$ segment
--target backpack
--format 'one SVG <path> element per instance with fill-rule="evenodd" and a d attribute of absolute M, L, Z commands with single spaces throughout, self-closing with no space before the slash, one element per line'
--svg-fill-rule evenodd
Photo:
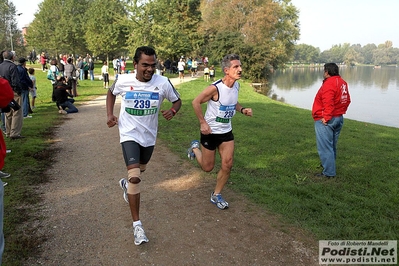
<path fill-rule="evenodd" d="M 57 80 L 56 79 L 55 75 L 54 77 L 54 72 L 57 77 L 59 74 L 58 68 L 56 68 L 56 72 L 51 71 L 51 68 L 49 68 L 47 74 L 47 79 L 53 81 Z"/>

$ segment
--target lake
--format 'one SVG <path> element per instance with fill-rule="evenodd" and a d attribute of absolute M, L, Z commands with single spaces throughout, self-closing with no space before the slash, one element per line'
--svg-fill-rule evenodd
<path fill-rule="evenodd" d="M 350 119 L 399 128 L 399 68 L 395 67 L 387 67 L 377 68 L 365 66 L 357 66 L 355 67 L 340 67 L 340 74 L 344 80 L 348 83 L 349 91 L 352 101 L 345 116 Z M 262 93 L 273 99 L 281 101 L 300 108 L 311 110 L 314 98 L 322 83 L 323 77 L 323 67 L 313 68 L 305 67 L 307 68 L 293 68 L 275 71 L 266 87 L 261 90 Z"/>

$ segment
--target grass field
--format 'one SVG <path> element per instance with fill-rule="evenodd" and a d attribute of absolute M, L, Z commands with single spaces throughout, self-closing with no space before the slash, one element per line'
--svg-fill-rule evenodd
<path fill-rule="evenodd" d="M 317 152 L 312 118 L 309 110 L 300 109 L 275 101 L 255 92 L 246 82 L 242 81 L 239 100 L 242 105 L 253 109 L 254 117 L 248 117 L 238 114 L 233 118 L 233 131 L 236 139 L 235 160 L 230 181 L 227 186 L 244 195 L 267 211 L 271 211 L 279 215 L 284 221 L 308 230 L 318 240 L 330 239 L 361 240 L 398 240 L 399 230 L 399 186 L 398 171 L 399 152 L 397 148 L 399 141 L 399 129 L 360 122 L 346 119 L 338 145 L 337 177 L 329 180 L 314 177 L 314 173 L 321 171 Z M 6 244 L 3 263 L 7 265 L 20 265 L 23 258 L 34 254 L 36 247 L 45 239 L 38 239 L 28 225 L 41 218 L 36 216 L 35 210 L 40 202 L 40 195 L 35 194 L 35 188 L 50 179 L 44 173 L 51 164 L 51 147 L 53 131 L 62 121 L 55 105 L 51 100 L 51 85 L 44 72 L 36 70 L 38 91 L 37 106 L 32 118 L 24 120 L 23 133 L 28 138 L 14 141 L 6 140 L 7 148 L 13 151 L 7 155 L 4 171 L 12 174 L 5 189 L 5 212 L 4 229 Z M 199 126 L 191 105 L 192 99 L 208 84 L 201 79 L 192 82 L 180 84 L 177 88 L 182 97 L 183 107 L 174 119 L 168 122 L 160 118 L 159 138 L 166 143 L 172 152 L 179 154 L 183 158 L 190 142 L 199 137 Z M 82 102 L 105 94 L 101 80 L 79 82 L 77 106 Z M 218 164 L 213 173 L 207 174 L 211 178 L 215 178 Z M 100 65 L 94 70 L 99 73 Z M 198 166 L 193 161 L 193 168 Z"/>

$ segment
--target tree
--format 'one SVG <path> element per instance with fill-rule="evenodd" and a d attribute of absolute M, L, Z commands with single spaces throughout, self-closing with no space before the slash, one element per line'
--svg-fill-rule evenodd
<path fill-rule="evenodd" d="M 373 61 L 375 65 L 388 64 L 396 64 L 396 57 L 394 53 L 395 51 L 392 46 L 392 42 L 387 40 L 384 44 L 380 44 L 376 50 L 374 50 L 373 55 Z"/>
<path fill-rule="evenodd" d="M 67 53 L 84 53 L 87 51 L 87 47 L 84 36 L 85 26 L 85 10 L 90 0 L 45 0 L 39 4 L 39 10 L 28 29 L 26 38 L 29 44 L 34 47 L 39 51 L 46 51 L 54 57 L 60 52 Z M 57 13 L 53 11 L 57 9 Z"/>
<path fill-rule="evenodd" d="M 17 27 L 16 16 L 18 16 L 16 13 L 16 8 L 14 4 L 8 0 L 0 0 L 0 32 L 2 32 L 0 39 L 0 46 L 2 50 L 15 50 L 18 55 L 24 54 L 24 49 L 21 32 Z"/>
<path fill-rule="evenodd" d="M 267 0 L 250 0 L 246 1 L 236 0 L 227 1 L 221 0 L 215 0 L 211 1 L 203 1 L 201 8 L 203 21 L 200 28 L 202 36 L 207 36 L 208 48 L 207 52 L 211 58 L 215 58 L 219 61 L 226 54 L 232 52 L 237 53 L 241 56 L 245 69 L 244 73 L 245 77 L 254 80 L 264 80 L 270 68 L 278 68 L 283 66 L 287 62 L 294 52 L 294 43 L 299 37 L 298 11 L 290 2 L 290 0 L 275 1 Z M 226 36 L 234 36 L 234 39 L 227 39 Z M 216 51 L 214 47 L 219 47 Z"/>
<path fill-rule="evenodd" d="M 310 45 L 304 44 L 300 44 L 295 46 L 295 51 L 293 61 L 299 62 L 302 63 L 314 63 L 318 62 L 319 57 L 320 53 L 320 49 Z"/>
<path fill-rule="evenodd" d="M 352 47 L 350 47 L 344 56 L 344 61 L 345 65 L 350 66 L 355 66 L 358 61 L 358 58 L 360 58 L 360 56 L 358 52 Z"/>
<path fill-rule="evenodd" d="M 109 61 L 108 54 L 126 47 L 127 28 L 124 24 L 127 14 L 124 4 L 118 0 L 94 0 L 90 5 L 86 13 L 86 32 L 85 37 L 88 48 L 97 56 L 102 55 Z"/>
<path fill-rule="evenodd" d="M 364 58 L 364 61 L 362 61 L 366 64 L 372 64 L 373 62 L 373 54 L 375 49 L 376 51 L 377 47 L 375 44 L 368 44 L 364 46 L 363 46 L 361 50 L 362 54 Z"/>
<path fill-rule="evenodd" d="M 201 14 L 199 10 L 200 0 L 154 0 L 143 3 L 139 2 L 131 4 L 129 11 L 131 15 L 130 26 L 129 25 L 130 33 L 128 42 L 131 51 L 133 52 L 137 46 L 146 45 L 156 46 L 157 50 L 158 56 L 162 58 L 167 58 L 176 59 L 182 55 L 187 55 L 198 49 L 201 38 L 197 32 L 198 24 L 201 19 Z"/>

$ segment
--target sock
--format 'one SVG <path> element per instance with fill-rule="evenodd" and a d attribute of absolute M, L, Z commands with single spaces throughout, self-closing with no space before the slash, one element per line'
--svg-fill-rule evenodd
<path fill-rule="evenodd" d="M 133 223 L 133 227 L 134 227 L 138 225 L 142 225 L 141 221 L 139 219 L 138 221 L 134 221 Z"/>

